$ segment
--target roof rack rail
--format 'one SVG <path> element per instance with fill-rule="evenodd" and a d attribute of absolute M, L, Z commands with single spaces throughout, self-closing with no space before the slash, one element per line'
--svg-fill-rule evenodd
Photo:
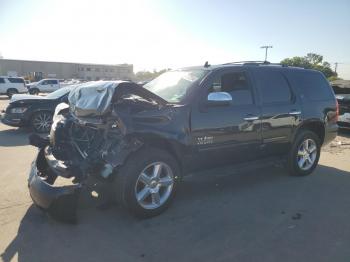
<path fill-rule="evenodd" d="M 270 62 L 268 61 L 234 61 L 236 62 L 231 62 L 223 64 L 223 65 L 234 64 L 270 64 Z"/>
<path fill-rule="evenodd" d="M 237 62 L 233 62 L 222 64 L 225 65 L 235 64 L 250 65 L 272 65 L 284 67 L 288 67 L 289 66 L 279 63 L 272 63 L 268 61 L 239 61 Z"/>

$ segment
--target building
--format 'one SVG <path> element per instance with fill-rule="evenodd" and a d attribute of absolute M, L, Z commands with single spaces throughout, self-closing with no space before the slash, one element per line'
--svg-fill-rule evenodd
<path fill-rule="evenodd" d="M 36 81 L 45 78 L 72 79 L 97 80 L 128 80 L 133 78 L 134 74 L 133 69 L 133 65 L 129 64 L 120 64 L 116 65 L 102 64 L 95 64 L 79 63 L 59 62 L 37 61 L 5 59 L 0 59 L 0 75 L 17 76 L 21 76 L 32 81 Z"/>

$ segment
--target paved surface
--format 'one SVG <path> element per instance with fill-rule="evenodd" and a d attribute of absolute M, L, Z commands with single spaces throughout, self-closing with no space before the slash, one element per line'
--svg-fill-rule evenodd
<path fill-rule="evenodd" d="M 174 261 L 333 261 L 350 261 L 350 161 L 349 134 L 342 134 L 336 139 L 343 142 L 324 149 L 319 167 L 311 176 L 298 178 L 288 176 L 283 169 L 275 168 L 225 176 L 218 174 L 187 179 L 181 185 L 174 205 L 164 215 L 148 220 L 138 220 L 130 216 L 117 205 L 106 209 L 97 208 L 96 200 L 86 201 L 79 211 L 79 224 L 74 226 L 60 223 L 49 218 L 32 205 L 26 186 L 27 175 L 30 163 L 35 156 L 36 150 L 27 144 L 28 131 L 0 125 L 0 253 L 3 261 Z M 0 96 L 0 111 L 9 102 Z"/>

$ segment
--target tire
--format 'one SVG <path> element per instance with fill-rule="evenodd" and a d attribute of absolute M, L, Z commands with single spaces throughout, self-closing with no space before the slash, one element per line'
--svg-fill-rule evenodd
<path fill-rule="evenodd" d="M 14 88 L 9 88 L 11 89 L 8 89 L 6 93 L 9 98 L 13 97 L 12 96 L 12 95 L 17 94 L 18 94 L 18 90 Z"/>
<path fill-rule="evenodd" d="M 287 169 L 290 175 L 297 176 L 305 176 L 311 174 L 316 167 L 318 163 L 320 155 L 321 144 L 320 139 L 314 132 L 307 130 L 301 130 L 297 135 L 291 148 L 291 150 L 288 156 L 287 163 Z"/>
<path fill-rule="evenodd" d="M 41 111 L 34 114 L 31 119 L 31 126 L 34 131 L 38 133 L 47 133 L 50 131 L 52 123 L 52 118 L 53 116 L 51 112 L 45 111 Z"/>
<path fill-rule="evenodd" d="M 114 189 L 116 196 L 116 200 L 126 208 L 133 215 L 139 218 L 148 218 L 156 216 L 160 214 L 166 210 L 174 199 L 180 173 L 177 161 L 169 154 L 165 151 L 154 148 L 143 148 L 132 155 L 120 169 L 114 182 Z M 155 176 L 156 173 L 160 174 L 157 179 Z M 160 170 L 160 172 L 156 172 L 156 170 Z"/>
<path fill-rule="evenodd" d="M 31 88 L 33 89 L 29 89 L 29 93 L 33 95 L 38 95 L 39 93 L 39 89 L 37 88 Z"/>

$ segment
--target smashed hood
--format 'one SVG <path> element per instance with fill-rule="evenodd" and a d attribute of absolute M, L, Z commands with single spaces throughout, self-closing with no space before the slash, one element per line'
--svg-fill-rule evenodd
<path fill-rule="evenodd" d="M 167 102 L 163 99 L 139 85 L 133 82 L 119 81 L 95 81 L 79 85 L 71 91 L 68 98 L 71 112 L 78 117 L 101 117 L 112 111 L 112 103 L 125 95 L 136 95 L 146 99 L 152 100 L 161 105 L 165 105 Z"/>

